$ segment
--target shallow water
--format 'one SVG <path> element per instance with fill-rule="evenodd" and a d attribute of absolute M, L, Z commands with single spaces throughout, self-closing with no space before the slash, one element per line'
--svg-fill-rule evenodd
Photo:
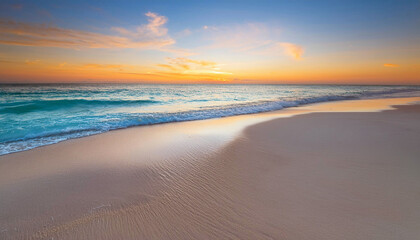
<path fill-rule="evenodd" d="M 292 85 L 147 85 L 135 84 L 107 85 L 56 85 L 0 85 L 0 155 L 29 149 L 62 141 L 68 139 L 81 137 L 127 127 L 172 122 L 196 120 L 270 111 L 310 103 L 338 100 L 379 97 L 406 96 L 419 96 L 420 88 L 415 86 L 338 86 Z"/>

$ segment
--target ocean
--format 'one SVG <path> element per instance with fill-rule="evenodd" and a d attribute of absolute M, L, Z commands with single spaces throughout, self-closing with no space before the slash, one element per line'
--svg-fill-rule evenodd
<path fill-rule="evenodd" d="M 41 85 L 0 85 L 0 155 L 21 151 L 70 139 L 106 132 L 111 130 L 144 125 L 172 122 L 198 120 L 270 111 L 312 103 L 338 100 L 370 98 L 420 96 L 420 86 L 349 86 L 327 85 L 155 85 L 133 84 L 43 84 Z"/>

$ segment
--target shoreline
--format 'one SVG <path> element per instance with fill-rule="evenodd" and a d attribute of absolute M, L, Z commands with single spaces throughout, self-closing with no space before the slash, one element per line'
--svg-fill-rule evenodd
<path fill-rule="evenodd" d="M 169 124 L 184 123 L 200 121 L 208 121 L 227 118 L 232 118 L 244 116 L 248 116 L 252 117 L 256 115 L 267 114 L 275 114 L 280 113 L 278 117 L 283 117 L 281 113 L 284 111 L 292 110 L 292 113 L 296 109 L 300 110 L 304 109 L 310 113 L 314 111 L 321 111 L 323 110 L 312 109 L 310 109 L 314 106 L 327 104 L 332 103 L 348 102 L 363 101 L 379 100 L 396 99 L 415 99 L 420 97 L 408 97 L 406 96 L 402 97 L 394 96 L 396 97 L 377 98 L 355 99 L 347 99 L 327 101 L 322 102 L 308 103 L 296 106 L 290 107 L 283 107 L 282 109 L 265 111 L 254 113 L 248 113 L 211 118 L 203 119 L 191 120 L 168 122 L 156 123 L 144 125 L 136 125 L 113 129 L 110 130 L 77 137 L 72 137 L 62 140 L 57 140 L 57 142 L 48 143 L 46 144 L 28 148 L 23 150 L 13 151 L 4 154 L 0 154 L 0 158 L 7 155 L 21 152 L 28 151 L 33 149 L 45 147 L 51 145 L 57 144 L 71 140 L 73 140 L 104 134 L 115 131 L 141 127 L 147 127 L 165 124 Z M 24 140 L 4 142 L 6 143 L 10 143 L 31 140 L 29 139 L 24 139 Z M 36 139 L 41 139 L 49 136 L 43 136 L 45 137 L 33 138 Z M 290 115 L 286 111 L 285 115 L 294 116 L 294 114 Z M 91 131 L 89 130 L 80 130 L 83 131 Z M 416 90 L 412 92 L 417 92 Z"/>
<path fill-rule="evenodd" d="M 390 107 L 420 100 L 420 98 L 405 99 L 379 99 L 330 102 L 285 109 L 279 111 L 189 122 L 184 122 L 125 129 L 66 141 L 29 150 L 0 156 L 0 237 L 7 239 L 28 238 L 41 239 L 55 237 L 62 239 L 98 238 L 105 239 L 186 239 L 232 238 L 253 239 L 285 238 L 290 239 L 411 239 L 419 233 L 416 223 L 420 221 L 417 191 L 420 183 L 417 175 L 420 165 L 412 159 L 420 155 L 415 145 L 418 139 L 420 104 Z M 396 155 L 400 161 L 393 161 Z"/>

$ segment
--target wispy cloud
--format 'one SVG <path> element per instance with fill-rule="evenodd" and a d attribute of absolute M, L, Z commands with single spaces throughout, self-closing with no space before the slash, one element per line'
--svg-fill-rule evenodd
<path fill-rule="evenodd" d="M 127 28 L 117 27 L 112 27 L 111 29 L 123 36 L 136 39 L 140 38 L 153 38 L 151 39 L 162 37 L 167 37 L 168 29 L 164 26 L 167 22 L 168 21 L 166 17 L 157 14 L 155 13 L 149 12 L 145 14 L 148 18 L 148 23 L 137 27 L 136 26 L 134 30 L 125 29 Z"/>
<path fill-rule="evenodd" d="M 153 35 L 158 36 L 163 36 L 167 34 L 167 28 L 161 27 L 167 22 L 167 18 L 163 16 L 161 16 L 155 13 L 149 12 L 145 14 L 145 15 L 149 17 L 149 24 L 148 24 L 145 26 L 147 30 L 151 32 Z"/>
<path fill-rule="evenodd" d="M 386 63 L 382 65 L 385 67 L 399 67 L 399 65 L 397 64 Z"/>
<path fill-rule="evenodd" d="M 157 64 L 156 66 L 163 68 L 164 68 L 174 71 L 178 71 L 179 69 L 171 65 L 167 64 Z"/>
<path fill-rule="evenodd" d="M 112 35 L 86 31 L 62 28 L 50 25 L 29 23 L 17 22 L 10 20 L 0 20 L 0 44 L 28 46 L 58 47 L 65 48 L 73 48 L 77 49 L 84 48 L 129 48 L 152 49 L 156 49 L 164 51 L 176 51 L 176 49 L 170 49 L 169 46 L 175 44 L 175 40 L 168 35 L 168 30 L 164 26 L 168 19 L 155 13 L 149 12 L 145 14 L 148 18 L 148 23 L 137 27 L 135 31 L 131 31 L 124 28 L 113 28 L 111 29 L 119 35 Z"/>
<path fill-rule="evenodd" d="M 211 61 L 197 60 L 181 57 L 177 58 L 166 58 L 167 64 L 157 64 L 156 66 L 181 74 L 189 75 L 192 74 L 196 75 L 205 74 L 229 75 L 232 73 L 220 71 L 220 66 L 222 65 Z"/>
<path fill-rule="evenodd" d="M 212 43 L 208 48 L 221 49 L 227 49 L 228 51 L 243 52 L 254 54 L 275 55 L 284 54 L 291 57 L 296 60 L 301 60 L 304 52 L 304 48 L 294 43 L 281 41 L 279 30 L 275 28 L 270 28 L 261 23 L 248 23 L 239 25 L 215 27 L 213 26 L 204 26 L 203 28 L 206 38 L 210 39 Z"/>
<path fill-rule="evenodd" d="M 204 67 L 214 67 L 218 64 L 216 63 L 211 61 L 195 60 L 187 58 L 179 57 L 177 58 L 167 58 L 167 61 L 173 64 L 178 65 L 188 64 L 192 64 Z"/>
<path fill-rule="evenodd" d="M 296 60 L 301 60 L 303 55 L 304 51 L 303 47 L 300 46 L 292 43 L 284 42 L 279 42 L 281 43 L 276 43 L 283 48 L 285 53 Z"/>

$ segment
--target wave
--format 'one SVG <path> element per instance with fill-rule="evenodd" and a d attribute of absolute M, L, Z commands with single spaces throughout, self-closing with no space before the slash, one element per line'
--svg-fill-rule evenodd
<path fill-rule="evenodd" d="M 39 133 L 35 135 L 33 133 L 22 138 L 12 140 L 0 143 L 0 155 L 26 150 L 41 146 L 55 143 L 69 139 L 83 137 L 108 131 L 136 126 L 157 124 L 175 122 L 199 120 L 232 116 L 239 115 L 265 112 L 279 110 L 290 107 L 294 107 L 307 104 L 332 101 L 368 98 L 376 96 L 385 97 L 391 97 L 397 93 L 407 93 L 414 92 L 417 97 L 420 93 L 419 89 L 396 89 L 398 90 L 374 91 L 368 91 L 360 93 L 350 94 L 346 96 L 338 95 L 327 95 L 315 97 L 303 97 L 299 99 L 280 99 L 268 101 L 260 101 L 202 108 L 198 110 L 183 111 L 179 112 L 131 113 L 121 113 L 109 114 L 101 121 L 94 124 L 77 127 L 70 129 L 66 129 Z M 146 104 L 158 103 L 158 101 L 148 100 L 97 100 L 75 99 L 70 100 L 65 99 L 61 100 L 57 100 L 37 101 L 29 103 L 15 103 L 10 106 L 4 106 L 0 109 L 0 113 L 20 113 L 34 111 L 49 111 L 57 109 L 76 107 L 90 107 L 99 106 L 103 107 L 110 106 L 140 106 Z"/>
<path fill-rule="evenodd" d="M 18 114 L 31 112 L 38 111 L 48 111 L 61 110 L 67 108 L 83 108 L 98 107 L 123 106 L 128 106 L 149 104 L 158 103 L 158 101 L 150 100 L 98 100 L 76 99 L 61 99 L 57 100 L 48 100 L 26 101 L 2 104 L 3 106 L 0 107 L 0 113 L 9 113 Z"/>

